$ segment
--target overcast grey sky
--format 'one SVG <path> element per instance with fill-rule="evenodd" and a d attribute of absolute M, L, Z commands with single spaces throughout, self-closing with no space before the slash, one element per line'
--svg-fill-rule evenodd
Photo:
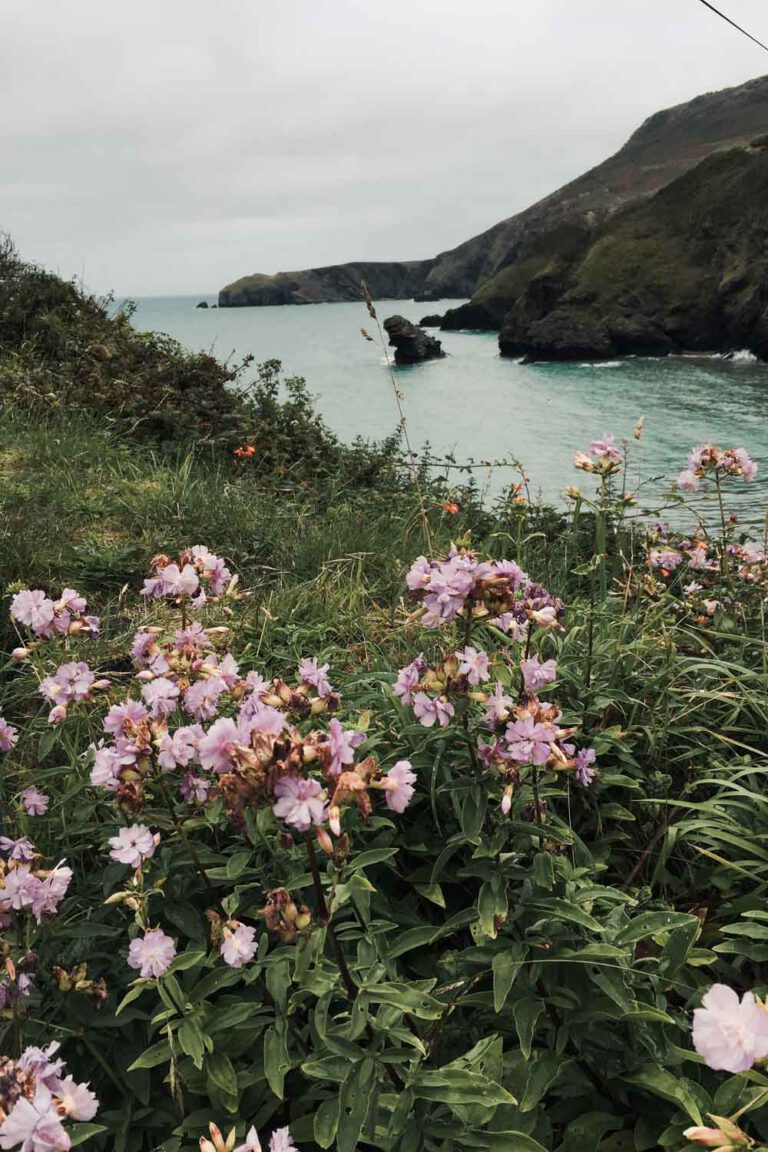
<path fill-rule="evenodd" d="M 10 230 L 23 254 L 69 275 L 82 275 L 92 289 L 137 295 L 213 291 L 246 272 L 284 270 L 354 259 L 403 259 L 433 256 L 526 206 L 616 150 L 642 119 L 658 109 L 768 72 L 768 56 L 693 0 L 130 0 L 0 0 L 0 229 Z M 768 4 L 763 0 L 717 0 L 732 17 L 768 42 Z"/>

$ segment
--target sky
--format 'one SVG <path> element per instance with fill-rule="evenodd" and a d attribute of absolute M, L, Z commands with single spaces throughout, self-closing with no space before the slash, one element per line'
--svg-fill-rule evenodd
<path fill-rule="evenodd" d="M 454 246 L 539 199 L 618 149 L 644 118 L 661 108 L 768 73 L 768 56 L 695 0 L 134 0 L 0 0 L 0 229 L 11 233 L 22 255 L 102 292 L 136 295 L 212 293 L 239 276 L 362 259 L 422 259 Z M 768 6 L 764 0 L 718 0 L 719 7 L 768 43 Z"/>

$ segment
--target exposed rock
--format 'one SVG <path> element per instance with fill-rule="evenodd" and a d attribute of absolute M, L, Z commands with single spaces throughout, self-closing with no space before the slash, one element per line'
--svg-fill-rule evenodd
<path fill-rule="evenodd" d="M 209 305 L 206 301 L 201 301 L 196 305 L 196 309 L 208 309 Z"/>
<path fill-rule="evenodd" d="M 479 331 L 498 331 L 503 317 L 506 310 L 503 305 L 500 309 L 484 304 L 475 304 L 469 303 L 453 309 L 447 310 L 441 321 L 441 329 L 445 331 L 458 331 L 462 330 Z"/>
<path fill-rule="evenodd" d="M 389 337 L 389 344 L 395 347 L 395 360 L 397 364 L 406 365 L 419 363 L 427 360 L 445 357 L 441 342 L 427 333 L 419 326 L 415 325 L 400 315 L 395 315 L 384 320 L 384 327 Z"/>
<path fill-rule="evenodd" d="M 430 328 L 440 327 L 443 317 L 439 314 L 429 314 L 420 319 L 419 324 L 421 327 Z"/>
<path fill-rule="evenodd" d="M 359 299 L 359 280 L 365 278 L 375 299 L 414 298 L 422 301 L 473 296 L 471 304 L 446 314 L 443 329 L 478 328 L 497 330 L 529 280 L 550 272 L 550 262 L 564 248 L 580 244 L 619 211 L 658 192 L 712 154 L 743 145 L 768 130 L 768 76 L 734 88 L 711 93 L 651 116 L 615 155 L 546 198 L 453 249 L 432 259 L 400 264 L 350 264 L 268 276 L 248 276 L 222 290 L 219 304 L 231 306 L 349 300 Z"/>

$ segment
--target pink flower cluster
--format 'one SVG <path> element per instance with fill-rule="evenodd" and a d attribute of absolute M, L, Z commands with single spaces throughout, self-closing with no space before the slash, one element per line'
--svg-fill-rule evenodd
<path fill-rule="evenodd" d="M 49 723 L 58 724 L 66 718 L 70 704 L 89 701 L 93 690 L 110 688 L 110 680 L 98 679 L 85 661 L 63 663 L 53 675 L 46 676 L 42 681 L 39 688 L 40 694 L 53 705 L 48 717 Z"/>
<path fill-rule="evenodd" d="M 0 1056 L 0 1149 L 18 1149 L 22 1152 L 68 1152 L 71 1146 L 70 1136 L 64 1126 L 65 1120 L 90 1121 L 96 1114 L 99 1102 L 87 1083 L 78 1083 L 67 1074 L 63 1060 L 57 1056 L 60 1045 L 54 1041 L 44 1049 L 29 1046 L 17 1060 Z"/>
<path fill-rule="evenodd" d="M 244 1142 L 235 1146 L 235 1129 L 232 1129 L 226 1140 L 216 1124 L 209 1123 L 210 1140 L 206 1137 L 201 1137 L 199 1141 L 200 1152 L 231 1152 L 256 1152 L 263 1152 L 259 1136 L 255 1127 L 251 1126 L 246 1134 Z M 274 1131 L 269 1139 L 268 1152 L 297 1152 L 296 1146 L 293 1141 L 288 1127 L 283 1127 Z"/>
<path fill-rule="evenodd" d="M 445 560 L 431 561 L 423 556 L 418 557 L 406 575 L 407 586 L 422 605 L 421 622 L 426 628 L 435 629 L 459 617 L 484 620 L 518 640 L 524 640 L 533 624 L 546 628 L 557 628 L 564 609 L 562 602 L 553 597 L 543 586 L 534 584 L 515 561 L 480 561 L 475 552 L 453 548 Z"/>
<path fill-rule="evenodd" d="M 58 600 L 53 601 L 41 590 L 22 589 L 13 597 L 10 610 L 11 617 L 20 624 L 30 629 L 37 637 L 46 639 L 55 634 L 62 635 L 84 633 L 92 635 L 99 635 L 100 622 L 98 617 L 85 614 L 86 600 L 73 589 L 65 588 Z"/>
<path fill-rule="evenodd" d="M 678 487 L 684 491 L 694 492 L 699 491 L 701 480 L 708 475 L 741 477 L 744 482 L 752 482 L 757 478 L 758 467 L 744 448 L 735 448 L 723 449 L 711 444 L 696 446 L 688 455 L 688 467 L 678 477 Z"/>
<path fill-rule="evenodd" d="M 747 1071 L 758 1061 L 768 1058 L 768 1009 L 750 992 L 745 993 L 740 1001 L 737 993 L 725 984 L 714 984 L 703 998 L 702 1006 L 693 1012 L 693 1040 L 695 1049 L 712 1069 L 736 1073 Z"/>
<path fill-rule="evenodd" d="M 216 597 L 221 595 L 232 585 L 234 579 L 224 560 L 210 552 L 204 545 L 197 545 L 182 552 L 177 563 L 164 554 L 153 558 L 152 565 L 155 574 L 145 581 L 141 594 L 151 598 L 189 598 L 196 607 L 204 605 L 209 596 Z"/>
<path fill-rule="evenodd" d="M 590 473 L 606 476 L 613 474 L 621 469 L 622 450 L 617 446 L 613 435 L 606 433 L 600 438 L 590 443 L 588 452 L 577 452 L 574 456 L 574 466 L 580 470 Z"/>
<path fill-rule="evenodd" d="M 4 837 L 0 846 L 7 858 L 0 860 L 0 914 L 12 912 L 30 912 L 39 924 L 44 916 L 55 914 L 68 889 L 73 872 L 61 862 L 51 870 L 33 868 L 36 853 L 33 846 L 27 840 L 13 841 Z M 25 845 L 29 845 L 30 853 L 23 850 Z"/>
<path fill-rule="evenodd" d="M 517 702 L 501 682 L 496 681 L 492 692 L 482 687 L 490 678 L 490 659 L 485 652 L 470 644 L 444 658 L 443 664 L 430 667 L 422 654 L 398 672 L 393 688 L 394 695 L 407 707 L 412 707 L 414 715 L 424 727 L 448 727 L 460 706 L 465 719 L 471 717 L 485 735 L 479 746 L 479 756 L 488 769 L 497 769 L 508 780 L 501 804 L 505 814 L 511 809 L 511 798 L 523 767 L 546 768 L 555 771 L 572 770 L 580 786 L 587 787 L 596 776 L 594 748 L 578 750 L 569 742 L 576 729 L 563 727 L 561 713 L 555 705 L 541 701 L 536 694 L 554 682 L 557 676 L 556 660 L 542 660 L 537 654 L 520 660 L 521 691 Z M 504 726 L 503 734 L 497 733 Z"/>

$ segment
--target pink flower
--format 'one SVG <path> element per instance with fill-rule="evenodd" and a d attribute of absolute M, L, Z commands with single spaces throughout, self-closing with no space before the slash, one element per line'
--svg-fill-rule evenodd
<path fill-rule="evenodd" d="M 126 737 L 126 724 L 133 728 L 137 727 L 150 715 L 142 703 L 133 699 L 128 699 L 123 704 L 111 706 L 103 723 L 104 731 L 112 733 L 118 737 Z"/>
<path fill-rule="evenodd" d="M 488 681 L 490 676 L 488 669 L 489 659 L 486 653 L 468 645 L 462 650 L 456 651 L 455 656 L 460 661 L 459 668 L 460 674 L 466 677 L 470 685 L 477 686 L 482 682 Z"/>
<path fill-rule="evenodd" d="M 34 590 L 24 589 L 14 596 L 11 603 L 10 612 L 13 619 L 30 628 L 37 635 L 41 637 L 48 637 L 52 634 L 55 612 L 53 603 L 41 589 Z"/>
<path fill-rule="evenodd" d="M 90 775 L 91 786 L 103 788 L 109 791 L 116 791 L 119 785 L 121 768 L 124 762 L 115 747 L 107 746 L 101 741 L 98 747 L 92 746 L 94 753 L 94 760 Z M 130 756 L 128 762 L 134 762 L 134 757 Z"/>
<path fill-rule="evenodd" d="M 496 682 L 494 692 L 487 697 L 486 704 L 486 721 L 489 727 L 494 728 L 499 724 L 507 721 L 514 702 L 510 696 L 505 694 L 501 682 Z"/>
<path fill-rule="evenodd" d="M 590 443 L 589 451 L 592 456 L 598 459 L 621 459 L 621 453 L 615 443 L 615 437 L 609 433 L 604 433 L 602 438 L 596 440 Z"/>
<path fill-rule="evenodd" d="M 21 1146 L 20 1152 L 67 1152 L 71 1146 L 70 1138 L 62 1126 L 55 1101 L 50 1090 L 45 1084 L 38 1082 L 31 1100 L 22 1095 L 18 1098 L 0 1128 L 0 1148 L 11 1149 Z"/>
<path fill-rule="evenodd" d="M 575 758 L 575 773 L 578 784 L 583 787 L 588 787 L 592 782 L 597 774 L 596 770 L 592 766 L 596 760 L 596 754 L 595 750 L 591 748 L 579 750 Z"/>
<path fill-rule="evenodd" d="M 159 745 L 158 763 L 163 769 L 171 771 L 177 767 L 187 767 L 198 759 L 200 741 L 207 735 L 201 725 L 196 724 L 177 728 L 172 735 L 166 732 L 161 737 Z"/>
<path fill-rule="evenodd" d="M 226 964 L 233 968 L 240 968 L 252 960 L 257 950 L 255 939 L 256 930 L 252 927 L 233 921 L 231 925 L 225 925 L 223 931 L 223 940 L 220 948 L 220 952 Z"/>
<path fill-rule="evenodd" d="M 36 816 L 43 815 L 47 810 L 49 806 L 49 796 L 34 786 L 30 786 L 23 791 L 21 795 L 21 801 L 25 812 L 31 816 Z"/>
<path fill-rule="evenodd" d="M 529 659 L 521 661 L 521 668 L 525 687 L 527 691 L 535 693 L 555 680 L 557 675 L 557 664 L 555 660 L 550 660 L 542 662 L 537 655 Z"/>
<path fill-rule="evenodd" d="M 274 795 L 279 798 L 273 806 L 273 813 L 278 818 L 302 832 L 307 831 L 313 823 L 318 826 L 324 823 L 326 795 L 319 782 L 313 779 L 303 779 L 286 776 L 277 781 L 274 788 Z"/>
<path fill-rule="evenodd" d="M 674 570 L 681 564 L 683 557 L 679 552 L 668 549 L 653 549 L 649 554 L 649 562 L 652 567 L 665 569 L 669 572 Z"/>
<path fill-rule="evenodd" d="M 198 681 L 190 686 L 184 694 L 184 709 L 198 721 L 213 719 L 218 713 L 218 700 L 222 693 L 226 691 L 226 686 L 223 680 L 215 676 L 208 679 Z"/>
<path fill-rule="evenodd" d="M 331 665 L 326 663 L 318 667 L 317 658 L 305 658 L 300 662 L 298 672 L 300 681 L 316 688 L 319 697 L 324 698 L 332 692 L 332 687 L 326 675 Z"/>
<path fill-rule="evenodd" d="M 269 1148 L 269 1152 L 297 1152 L 296 1147 L 290 1135 L 288 1126 L 275 1130 L 270 1139 Z"/>
<path fill-rule="evenodd" d="M 88 700 L 95 677 L 87 663 L 81 661 L 67 663 L 60 666 L 54 675 L 45 677 L 41 683 L 39 691 L 45 698 L 56 704 L 61 705 Z"/>
<path fill-rule="evenodd" d="M 351 730 L 344 730 L 337 718 L 330 720 L 328 740 L 331 754 L 330 772 L 336 776 L 343 770 L 344 766 L 352 764 L 354 760 L 354 749 L 366 739 L 364 733 L 357 733 Z"/>
<path fill-rule="evenodd" d="M 238 749 L 248 744 L 248 738 L 233 718 L 221 717 L 213 724 L 206 735 L 199 741 L 199 757 L 202 768 L 214 771 L 220 775 L 230 771 L 233 765 L 233 756 Z"/>
<path fill-rule="evenodd" d="M 757 1061 L 768 1056 L 768 1012 L 759 1005 L 751 992 L 745 993 L 741 1001 L 734 990 L 723 984 L 714 984 L 703 998 L 702 1006 L 693 1012 L 693 1042 L 696 1050 L 710 1068 L 735 1073 L 746 1071 Z"/>
<path fill-rule="evenodd" d="M 176 709 L 180 692 L 178 685 L 168 678 L 160 676 L 142 686 L 141 692 L 142 698 L 147 706 L 153 719 L 165 719 L 173 713 Z"/>
<path fill-rule="evenodd" d="M 160 929 L 151 929 L 146 932 L 144 936 L 132 940 L 129 946 L 128 963 L 131 968 L 139 969 L 141 977 L 145 979 L 160 977 L 168 970 L 176 954 L 175 942 Z"/>
<path fill-rule="evenodd" d="M 422 591 L 427 585 L 431 577 L 432 566 L 425 556 L 419 556 L 414 562 L 406 576 L 406 584 L 410 591 Z"/>
<path fill-rule="evenodd" d="M 403 813 L 410 802 L 414 793 L 414 784 L 417 778 L 408 759 L 397 762 L 388 772 L 383 782 L 386 792 L 385 798 L 388 807 L 398 813 Z"/>
<path fill-rule="evenodd" d="M 414 661 L 399 670 L 393 688 L 393 694 L 400 698 L 402 704 L 409 707 L 413 701 L 413 692 L 426 668 L 426 663 L 422 653 Z"/>
<path fill-rule="evenodd" d="M 66 1115 L 76 1121 L 80 1122 L 92 1120 L 96 1114 L 99 1102 L 96 1096 L 89 1088 L 88 1083 L 76 1083 L 72 1077 L 67 1077 L 59 1082 L 56 1092 L 60 1105 Z"/>
<path fill-rule="evenodd" d="M 433 699 L 423 692 L 415 694 L 413 709 L 416 717 L 424 727 L 433 727 L 436 722 L 442 727 L 447 727 L 455 711 L 453 705 L 443 696 Z"/>
<path fill-rule="evenodd" d="M 179 791 L 183 800 L 188 803 L 194 803 L 200 806 L 205 805 L 211 785 L 210 781 L 204 778 L 198 777 L 191 773 L 187 773 L 179 787 Z"/>
<path fill-rule="evenodd" d="M 18 738 L 18 730 L 12 726 L 0 715 L 0 752 L 8 752 L 16 745 Z"/>
<path fill-rule="evenodd" d="M 153 856 L 159 840 L 159 835 L 155 836 L 146 826 L 140 824 L 120 829 L 117 835 L 108 841 L 112 849 L 109 854 L 111 859 L 130 866 L 135 869 L 140 867 L 145 861 Z"/>
<path fill-rule="evenodd" d="M 34 916 L 39 923 L 45 914 L 54 915 L 58 910 L 58 906 L 65 896 L 72 878 L 72 870 L 60 862 L 34 890 L 31 907 Z"/>
<path fill-rule="evenodd" d="M 536 722 L 529 714 L 507 725 L 505 737 L 508 744 L 510 757 L 518 763 L 525 764 L 543 765 L 550 757 L 555 736 L 554 730 L 550 726 Z"/>

